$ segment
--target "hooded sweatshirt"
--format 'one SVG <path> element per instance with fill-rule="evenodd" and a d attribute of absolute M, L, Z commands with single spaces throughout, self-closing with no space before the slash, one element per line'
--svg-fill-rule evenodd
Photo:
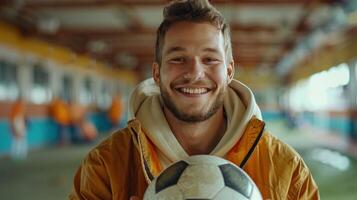
<path fill-rule="evenodd" d="M 130 102 L 130 120 L 127 127 L 114 133 L 89 153 L 76 173 L 74 180 L 74 189 L 69 199 L 112 199 L 126 200 L 133 196 L 142 198 L 148 184 L 170 163 L 186 158 L 187 154 L 180 145 L 170 129 L 163 113 L 162 104 L 159 89 L 151 78 L 141 83 L 133 92 Z M 210 154 L 223 157 L 241 167 L 252 179 L 256 184 L 264 199 L 283 199 L 292 200 L 319 199 L 318 190 L 309 170 L 299 155 L 291 148 L 264 130 L 264 123 L 261 119 L 261 113 L 255 102 L 252 92 L 240 82 L 234 80 L 230 83 L 227 94 L 224 98 L 224 107 L 227 119 L 227 128 L 225 134 Z"/>
<path fill-rule="evenodd" d="M 140 121 L 146 135 L 157 148 L 161 164 L 165 167 L 173 162 L 175 162 L 186 158 L 189 156 L 181 146 L 172 132 L 165 118 L 163 111 L 163 104 L 159 88 L 152 78 L 144 81 L 136 87 L 131 96 L 129 109 L 129 117 L 132 119 L 137 119 Z M 224 157 L 229 150 L 235 145 L 242 135 L 249 120 L 254 116 L 261 119 L 261 113 L 256 103 L 253 95 L 250 89 L 240 82 L 234 79 L 229 86 L 227 91 L 227 95 L 224 96 L 224 108 L 227 119 L 227 128 L 225 134 L 210 154 L 215 156 Z"/>

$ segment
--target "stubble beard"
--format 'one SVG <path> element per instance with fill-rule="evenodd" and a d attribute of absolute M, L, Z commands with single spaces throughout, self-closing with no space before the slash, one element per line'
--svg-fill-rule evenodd
<path fill-rule="evenodd" d="M 211 106 L 206 112 L 202 111 L 201 113 L 195 114 L 190 114 L 186 113 L 179 109 L 177 105 L 176 106 L 174 102 L 165 88 L 160 85 L 161 96 L 163 100 L 164 106 L 166 106 L 171 113 L 178 119 L 185 122 L 190 123 L 195 123 L 202 122 L 208 119 L 214 115 L 223 105 L 224 99 L 224 95 L 227 88 L 227 86 L 225 87 L 220 88 L 220 89 L 217 96 L 215 100 Z"/>

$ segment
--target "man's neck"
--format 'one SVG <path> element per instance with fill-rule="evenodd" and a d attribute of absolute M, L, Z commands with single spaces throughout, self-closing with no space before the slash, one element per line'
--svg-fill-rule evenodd
<path fill-rule="evenodd" d="M 224 114 L 223 108 L 221 108 L 212 116 L 208 119 L 202 122 L 192 123 L 185 122 L 178 119 L 169 111 L 165 108 L 164 111 L 165 115 L 172 132 L 185 151 L 190 155 L 205 154 L 209 154 L 216 146 L 225 133 L 226 127 L 226 120 Z"/>

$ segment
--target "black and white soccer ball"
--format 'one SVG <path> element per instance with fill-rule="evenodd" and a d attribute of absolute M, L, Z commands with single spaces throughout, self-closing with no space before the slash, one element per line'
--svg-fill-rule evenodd
<path fill-rule="evenodd" d="M 218 200 L 261 200 L 262 198 L 258 188 L 249 176 L 241 169 L 232 163 L 224 159 L 215 156 L 203 155 L 198 155 L 196 156 L 192 156 L 184 160 L 179 161 L 173 164 L 166 169 L 156 178 L 151 182 L 144 195 L 144 200 L 184 200 L 195 199 Z"/>

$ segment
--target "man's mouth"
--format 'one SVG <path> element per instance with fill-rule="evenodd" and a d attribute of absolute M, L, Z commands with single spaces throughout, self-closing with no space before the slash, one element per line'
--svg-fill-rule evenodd
<path fill-rule="evenodd" d="M 207 88 L 194 88 L 184 87 L 180 87 L 182 88 L 177 88 L 175 89 L 182 93 L 187 94 L 194 95 L 198 95 L 207 93 L 211 90 Z"/>

